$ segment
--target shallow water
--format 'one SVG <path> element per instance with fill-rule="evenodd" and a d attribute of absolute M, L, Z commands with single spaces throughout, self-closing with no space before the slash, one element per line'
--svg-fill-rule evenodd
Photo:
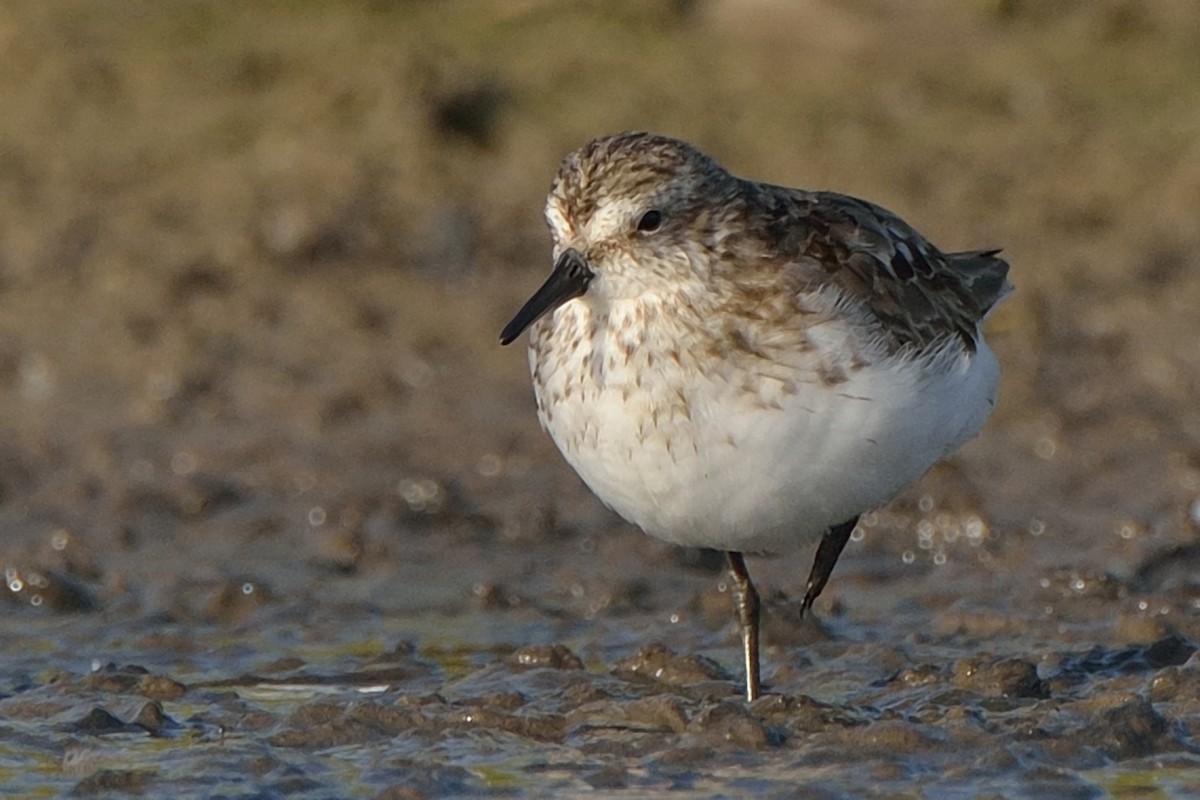
<path fill-rule="evenodd" d="M 1200 790 L 1194 728 L 1200 714 L 1200 664 L 1195 597 L 1140 591 L 1113 576 L 1049 575 L 1017 567 L 1010 550 L 1046 551 L 1040 541 L 1001 545 L 987 538 L 945 546 L 945 561 L 905 564 L 904 549 L 884 543 L 880 519 L 850 551 L 814 620 L 797 618 L 801 557 L 750 561 L 767 598 L 765 668 L 769 694 L 749 707 L 740 699 L 736 635 L 716 558 L 689 558 L 619 525 L 597 540 L 576 532 L 520 545 L 432 530 L 391 543 L 395 550 L 358 574 L 294 560 L 283 547 L 270 567 L 210 585 L 174 573 L 158 593 L 176 600 L 169 612 L 121 600 L 88 612 L 26 606 L 28 591 L 16 593 L 0 634 L 8 644 L 0 657 L 0 775 L 9 795 L 142 793 L 153 796 L 430 796 L 599 791 L 612 796 L 720 795 L 809 796 L 1128 796 L 1147 791 L 1182 797 Z"/>

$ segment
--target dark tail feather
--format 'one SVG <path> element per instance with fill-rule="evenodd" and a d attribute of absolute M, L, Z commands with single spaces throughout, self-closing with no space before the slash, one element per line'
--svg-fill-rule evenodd
<path fill-rule="evenodd" d="M 948 258 L 956 269 L 966 278 L 965 283 L 971 295 L 978 304 L 981 314 L 986 314 L 1011 292 L 1013 287 L 1007 280 L 1009 265 L 1004 259 L 998 257 L 1000 249 L 947 253 Z"/>

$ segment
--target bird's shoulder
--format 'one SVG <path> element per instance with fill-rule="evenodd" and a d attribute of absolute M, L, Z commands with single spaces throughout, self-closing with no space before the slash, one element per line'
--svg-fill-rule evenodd
<path fill-rule="evenodd" d="M 744 208 L 756 238 L 763 245 L 759 262 L 765 267 L 783 270 L 805 290 L 834 286 L 850 301 L 869 311 L 899 344 L 927 345 L 951 333 L 973 348 L 979 322 L 1010 289 L 1006 279 L 1008 264 L 998 256 L 998 250 L 944 253 L 897 215 L 868 201 L 832 192 L 813 192 L 760 184 L 748 184 Z"/>

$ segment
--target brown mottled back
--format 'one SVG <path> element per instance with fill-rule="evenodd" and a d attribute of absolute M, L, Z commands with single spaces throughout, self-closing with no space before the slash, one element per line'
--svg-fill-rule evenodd
<path fill-rule="evenodd" d="M 760 214 L 770 220 L 764 232 L 783 261 L 797 265 L 805 283 L 833 282 L 849 297 L 865 304 L 900 345 L 926 346 L 949 331 L 959 335 L 968 347 L 973 347 L 978 325 L 990 309 L 1011 289 L 1006 280 L 1008 264 L 992 250 L 944 254 L 902 220 L 879 206 L 845 195 L 828 192 L 811 192 L 743 182 L 743 189 Z"/>

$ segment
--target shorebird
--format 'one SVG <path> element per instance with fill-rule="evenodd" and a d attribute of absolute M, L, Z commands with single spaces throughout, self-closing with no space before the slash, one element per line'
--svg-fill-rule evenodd
<path fill-rule="evenodd" d="M 678 544 L 726 551 L 742 642 L 747 700 L 760 696 L 759 601 L 742 553 L 778 553 L 817 543 L 801 611 L 808 611 L 823 589 L 861 514 L 886 502 L 978 432 L 995 403 L 1000 366 L 981 335 L 983 317 L 1008 293 L 1007 265 L 994 250 L 943 253 L 895 214 L 874 204 L 841 194 L 787 188 L 738 178 L 686 142 L 654 134 L 625 133 L 593 141 L 565 158 L 552 185 L 544 212 L 553 238 L 553 272 L 501 332 L 503 345 L 530 329 L 529 357 L 539 420 L 573 468 L 604 503 L 654 537 Z"/>

